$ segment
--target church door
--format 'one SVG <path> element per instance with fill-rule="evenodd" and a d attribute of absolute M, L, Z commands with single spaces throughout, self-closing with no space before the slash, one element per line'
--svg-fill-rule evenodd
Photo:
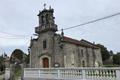
<path fill-rule="evenodd" d="M 43 68 L 49 68 L 49 59 L 47 58 L 43 58 Z"/>

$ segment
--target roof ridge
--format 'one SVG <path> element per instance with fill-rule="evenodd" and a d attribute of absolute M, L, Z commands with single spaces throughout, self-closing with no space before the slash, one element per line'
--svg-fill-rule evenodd
<path fill-rule="evenodd" d="M 64 37 L 64 41 L 67 42 L 72 43 L 78 45 L 89 47 L 96 48 L 98 48 L 96 45 L 88 41 L 83 39 L 79 40 L 75 39 L 65 36 Z M 83 43 L 83 41 L 84 41 L 84 42 Z"/>

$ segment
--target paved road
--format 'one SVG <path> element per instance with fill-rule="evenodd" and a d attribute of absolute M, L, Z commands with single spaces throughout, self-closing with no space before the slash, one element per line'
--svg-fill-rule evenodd
<path fill-rule="evenodd" d="M 0 75 L 0 80 L 3 80 L 4 76 L 5 75 Z"/>

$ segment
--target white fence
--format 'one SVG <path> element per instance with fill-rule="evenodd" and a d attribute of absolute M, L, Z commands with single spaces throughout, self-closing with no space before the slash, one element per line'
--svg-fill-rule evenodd
<path fill-rule="evenodd" d="M 26 80 L 43 80 L 41 79 L 45 80 L 43 79 L 47 80 L 45 79 L 49 80 L 48 79 L 54 80 L 55 79 L 62 80 L 60 79 L 65 80 L 120 80 L 120 68 L 103 68 L 99 67 L 101 68 L 47 68 L 49 69 L 41 68 L 25 68 L 24 70 L 23 79 Z M 5 77 L 6 79 L 4 80 L 8 80 L 8 79 L 10 76 L 10 70 L 8 69 L 6 69 Z"/>
<path fill-rule="evenodd" d="M 59 79 L 62 80 L 60 79 L 67 80 L 120 80 L 120 68 L 57 68 L 47 69 L 31 68 L 25 68 L 24 71 L 24 79 L 27 80 L 31 80 L 46 79 L 51 79 L 51 80 L 55 79 Z"/>

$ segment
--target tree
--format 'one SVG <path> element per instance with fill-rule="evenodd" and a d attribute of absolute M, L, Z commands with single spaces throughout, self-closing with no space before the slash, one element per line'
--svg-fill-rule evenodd
<path fill-rule="evenodd" d="M 10 62 L 13 57 L 16 59 L 17 59 L 21 62 L 23 59 L 24 52 L 23 51 L 19 49 L 15 49 L 12 53 L 10 58 Z"/>
<path fill-rule="evenodd" d="M 118 65 L 120 65 L 120 53 L 116 53 L 118 54 L 114 54 L 113 57 L 113 64 Z"/>
<path fill-rule="evenodd" d="M 2 54 L 0 57 L 0 71 L 4 71 L 5 67 L 4 60 L 4 56 Z"/>
<path fill-rule="evenodd" d="M 28 54 L 25 59 L 25 61 L 28 65 L 30 61 L 30 54 Z"/>
<path fill-rule="evenodd" d="M 110 55 L 113 55 L 114 54 L 112 50 L 109 51 Z"/>
<path fill-rule="evenodd" d="M 96 45 L 99 47 L 100 47 L 102 55 L 102 58 L 103 62 L 109 59 L 110 55 L 109 51 L 107 49 L 104 45 L 98 44 Z"/>
<path fill-rule="evenodd" d="M 120 52 L 117 52 L 117 55 L 120 55 Z"/>
<path fill-rule="evenodd" d="M 11 68 L 10 66 L 11 70 L 10 72 L 12 73 L 10 76 L 10 80 L 16 80 L 15 77 L 18 77 L 22 75 L 22 69 L 23 67 L 19 64 L 23 63 L 24 59 L 24 57 L 25 53 L 21 50 L 19 49 L 15 49 L 12 53 L 10 58 Z"/>

